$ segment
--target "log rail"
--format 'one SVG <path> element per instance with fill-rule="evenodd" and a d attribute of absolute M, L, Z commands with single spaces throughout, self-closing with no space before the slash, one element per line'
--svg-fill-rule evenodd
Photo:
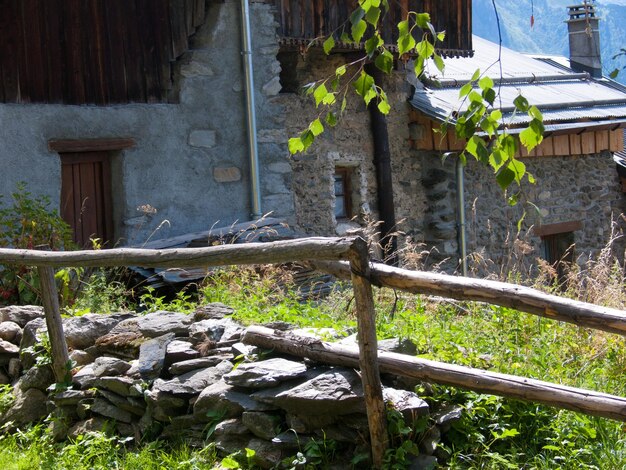
<path fill-rule="evenodd" d="M 251 327 L 245 335 L 245 341 L 322 361 L 361 369 L 372 447 L 373 468 L 381 468 L 385 451 L 388 444 L 380 372 L 389 372 L 438 383 L 504 396 L 533 401 L 597 416 L 626 421 L 626 398 L 519 377 L 377 351 L 372 285 L 397 289 L 412 293 L 434 295 L 456 299 L 486 302 L 553 319 L 618 334 L 626 335 L 626 312 L 553 296 L 534 289 L 504 283 L 407 270 L 371 263 L 368 258 L 366 242 L 359 238 L 323 238 L 319 237 L 266 243 L 254 243 L 201 248 L 157 250 L 137 249 L 116 249 L 97 251 L 51 252 L 10 249 L 0 249 L 0 264 L 36 266 L 40 274 L 43 304 L 52 347 L 53 367 L 57 381 L 64 381 L 67 370 L 68 354 L 63 331 L 53 268 L 70 266 L 91 267 L 139 266 L 169 268 L 212 267 L 232 265 L 277 264 L 291 262 L 308 262 L 317 269 L 352 281 L 358 320 L 358 350 L 322 343 L 295 341 L 265 328 Z"/>

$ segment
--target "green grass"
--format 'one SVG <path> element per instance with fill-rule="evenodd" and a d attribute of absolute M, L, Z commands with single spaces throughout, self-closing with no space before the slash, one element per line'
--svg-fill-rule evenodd
<path fill-rule="evenodd" d="M 504 308 L 472 303 L 435 302 L 424 297 L 395 294 L 388 290 L 375 290 L 379 339 L 395 337 L 411 339 L 417 346 L 420 357 L 523 376 L 626 396 L 626 341 L 620 336 L 584 329 Z M 526 402 L 479 394 L 457 388 L 436 386 L 419 389 L 434 407 L 445 404 L 454 404 L 465 409 L 462 417 L 443 438 L 437 455 L 448 457 L 446 468 L 455 469 L 581 469 L 626 469 L 626 431 L 622 423 Z M 169 306 L 153 295 L 141 299 L 149 307 L 192 311 L 196 303 L 222 302 L 235 308 L 234 318 L 245 324 L 285 321 L 301 326 L 333 328 L 348 335 L 356 326 L 351 289 L 341 290 L 317 302 L 300 302 L 295 294 L 279 286 L 289 285 L 289 276 L 279 269 L 240 269 L 217 271 L 199 288 L 197 299 L 182 294 Z M 200 452 L 182 445 L 169 447 L 157 442 L 130 449 L 114 438 L 98 435 L 65 445 L 53 444 L 41 428 L 6 436 L 0 442 L 0 469 L 54 468 L 185 469 L 212 468 L 216 459 L 210 446 Z M 389 460 L 398 462 L 410 446 L 407 439 L 418 443 L 429 423 L 420 422 L 419 429 L 405 430 L 391 439 L 401 449 L 393 452 Z"/>

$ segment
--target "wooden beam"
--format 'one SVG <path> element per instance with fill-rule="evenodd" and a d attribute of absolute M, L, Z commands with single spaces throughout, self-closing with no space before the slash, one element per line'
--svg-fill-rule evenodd
<path fill-rule="evenodd" d="M 0 264 L 9 264 L 60 267 L 68 266 L 83 267 L 114 267 L 118 266 L 169 267 L 201 267 L 274 263 L 310 260 L 330 260 L 347 259 L 355 238 L 314 238 L 309 238 L 263 243 L 252 243 L 223 245 L 204 248 L 193 248 L 154 250 L 125 248 L 104 250 L 90 250 L 62 252 L 10 249 L 0 248 Z"/>
<path fill-rule="evenodd" d="M 579 220 L 574 221 L 569 221 L 543 225 L 533 226 L 533 234 L 536 236 L 543 237 L 560 233 L 572 232 L 583 229 L 583 222 Z"/>
<path fill-rule="evenodd" d="M 350 256 L 350 264 L 352 281 L 357 312 L 357 335 L 359 348 L 358 363 L 361 373 L 370 434 L 373 468 L 382 469 L 384 456 L 389 444 L 387 435 L 386 416 L 377 357 L 377 342 L 375 312 L 372 288 L 369 280 L 370 274 L 368 250 L 367 243 L 362 238 L 358 238 L 354 241 Z"/>
<path fill-rule="evenodd" d="M 373 285 L 397 289 L 417 294 L 434 295 L 460 300 L 478 301 L 511 308 L 540 316 L 581 326 L 623 335 L 626 335 L 626 312 L 619 310 L 595 305 L 547 294 L 532 288 L 495 281 L 482 280 L 435 273 L 411 271 L 376 263 L 371 266 L 371 281 Z M 314 262 L 315 268 L 329 273 L 341 278 L 350 278 L 350 271 L 347 263 L 330 263 Z"/>
<path fill-rule="evenodd" d="M 108 151 L 121 150 L 134 147 L 137 144 L 133 138 L 104 138 L 102 139 L 53 139 L 48 141 L 48 146 L 49 150 L 61 153 L 83 152 L 98 151 Z"/>
<path fill-rule="evenodd" d="M 378 352 L 380 372 L 415 378 L 419 380 L 464 388 L 472 390 L 521 400 L 537 402 L 556 407 L 610 419 L 626 421 L 626 398 L 527 378 L 427 360 L 396 353 Z M 351 367 L 357 367 L 359 363 L 359 353 L 357 348 L 303 338 L 288 332 L 281 332 L 258 326 L 250 326 L 242 337 L 245 343 L 330 364 Z"/>

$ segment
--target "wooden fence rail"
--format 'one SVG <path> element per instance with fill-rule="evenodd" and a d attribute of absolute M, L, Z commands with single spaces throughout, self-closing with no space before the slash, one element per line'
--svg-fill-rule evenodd
<path fill-rule="evenodd" d="M 502 282 L 476 279 L 428 272 L 417 272 L 376 263 L 371 266 L 369 280 L 375 286 L 391 288 L 417 294 L 432 295 L 459 300 L 476 301 L 502 306 L 556 320 L 626 336 L 626 312 L 544 293 L 536 289 Z M 340 278 L 350 279 L 350 267 L 347 263 L 337 262 L 316 262 L 311 263 L 316 269 L 324 271 Z"/>
<path fill-rule="evenodd" d="M 49 252 L 28 250 L 0 249 L 0 264 L 37 266 L 40 275 L 45 316 L 52 346 L 54 371 L 58 381 L 64 380 L 68 358 L 54 278 L 53 267 L 101 267 L 134 266 L 171 268 L 212 267 L 231 265 L 276 264 L 291 262 L 308 262 L 318 269 L 352 281 L 358 320 L 358 353 L 333 345 L 303 341 L 288 342 L 284 337 L 273 337 L 272 333 L 258 328 L 250 328 L 246 336 L 248 341 L 320 360 L 360 368 L 362 378 L 372 446 L 373 468 L 381 468 L 387 444 L 386 422 L 379 370 L 493 394 L 529 400 L 600 416 L 626 421 L 626 398 L 524 378 L 385 353 L 378 354 L 372 284 L 420 294 L 429 294 L 461 300 L 481 301 L 583 326 L 626 335 L 626 312 L 557 297 L 530 288 L 503 283 L 406 270 L 369 262 L 366 242 L 360 238 L 309 238 L 268 243 L 253 243 L 200 248 L 157 250 L 135 249 L 116 249 L 97 251 Z"/>

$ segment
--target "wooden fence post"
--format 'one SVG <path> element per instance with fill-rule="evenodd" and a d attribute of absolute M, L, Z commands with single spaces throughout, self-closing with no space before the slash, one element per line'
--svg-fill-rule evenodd
<path fill-rule="evenodd" d="M 370 268 L 367 243 L 361 238 L 357 238 L 353 243 L 350 256 L 351 275 L 357 311 L 359 356 L 359 363 L 370 432 L 373 468 L 382 469 L 383 459 L 388 443 L 385 408 L 380 377 L 377 353 L 377 344 L 375 314 L 372 286 L 369 281 Z"/>
<path fill-rule="evenodd" d="M 52 366 L 57 383 L 65 382 L 68 372 L 66 367 L 69 361 L 69 356 L 63 328 L 53 267 L 39 266 L 37 267 L 39 275 L 42 300 L 47 328 L 52 351 Z"/>

